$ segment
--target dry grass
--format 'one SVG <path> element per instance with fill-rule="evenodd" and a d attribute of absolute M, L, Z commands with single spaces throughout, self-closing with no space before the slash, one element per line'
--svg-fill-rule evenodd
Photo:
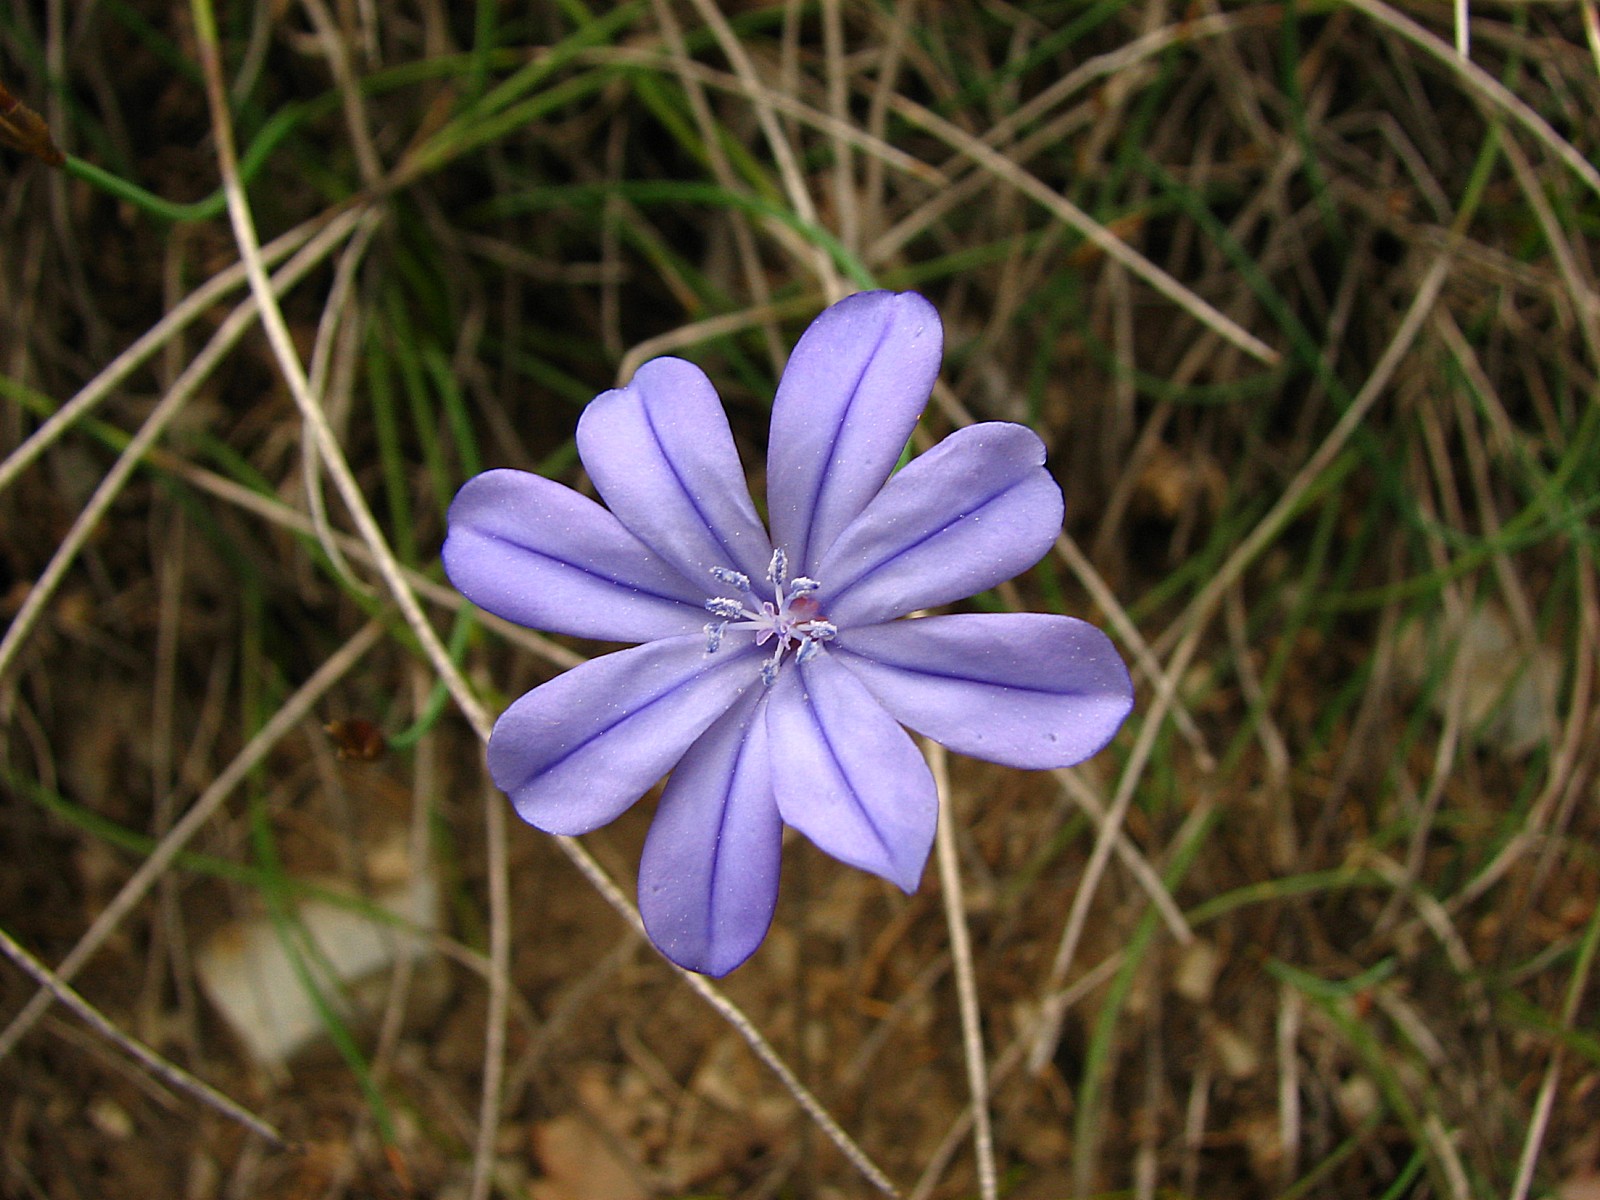
<path fill-rule="evenodd" d="M 0 150 L 0 795 L 0 1196 L 831 1197 L 871 1193 L 874 1169 L 910 1196 L 1581 1197 L 1600 1175 L 1598 1002 L 1589 983 L 1600 934 L 1595 496 L 1600 495 L 1599 26 L 1594 3 L 1393 7 L 1378 0 L 1276 5 L 851 3 L 406 4 L 35 0 L 0 13 L 0 94 L 35 109 L 70 157 L 64 169 Z M 571 436 L 581 404 L 653 353 L 687 354 L 718 379 L 751 464 L 785 346 L 827 301 L 862 285 L 922 290 L 945 316 L 948 360 L 924 434 L 986 417 L 1026 421 L 1047 440 L 1069 515 L 1055 556 L 984 602 L 1092 616 L 1135 663 L 1139 708 L 1111 751 L 1060 778 L 951 760 L 941 861 L 912 899 L 793 843 L 774 934 L 718 991 L 675 973 L 634 933 L 626 906 L 650 804 L 577 845 L 522 828 L 483 776 L 479 739 L 504 701 L 597 648 L 523 634 L 464 612 L 437 569 L 444 505 L 484 465 L 519 465 L 583 486 Z M 324 1034 L 283 1068 L 256 1064 L 200 988 L 196 961 L 263 913 L 319 1005 Z M 370 916 L 395 853 L 436 866 L 442 927 L 344 1008 L 303 928 L 313 901 Z M 956 980 L 970 972 L 975 996 L 964 1034 Z M 987 1044 L 975 1083 L 963 1045 Z"/>

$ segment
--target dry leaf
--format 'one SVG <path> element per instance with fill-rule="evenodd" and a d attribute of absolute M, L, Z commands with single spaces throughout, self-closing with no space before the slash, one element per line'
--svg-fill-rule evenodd
<path fill-rule="evenodd" d="M 24 105 L 0 83 L 0 144 L 38 158 L 50 165 L 59 167 L 65 163 L 65 156 L 56 145 L 46 124 L 39 114 Z"/>
<path fill-rule="evenodd" d="M 545 1178 L 532 1183 L 528 1191 L 533 1200 L 649 1200 L 649 1195 L 616 1147 L 588 1121 L 576 1115 L 563 1115 L 537 1124 L 532 1131 L 535 1151 Z"/>

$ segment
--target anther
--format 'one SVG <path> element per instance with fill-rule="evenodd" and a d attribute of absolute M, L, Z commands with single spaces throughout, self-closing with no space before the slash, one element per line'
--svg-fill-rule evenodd
<path fill-rule="evenodd" d="M 736 570 L 720 566 L 710 567 L 710 573 L 721 582 L 741 591 L 750 591 L 750 582 L 749 577 Z"/>

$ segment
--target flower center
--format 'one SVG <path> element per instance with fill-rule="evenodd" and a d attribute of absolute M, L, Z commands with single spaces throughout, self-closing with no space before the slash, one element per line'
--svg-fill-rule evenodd
<path fill-rule="evenodd" d="M 812 594 L 821 587 L 818 581 L 805 577 L 787 578 L 787 554 L 781 549 L 775 549 L 766 576 L 772 587 L 772 600 L 758 599 L 748 576 L 726 567 L 713 567 L 711 573 L 722 584 L 741 593 L 741 599 L 715 595 L 705 602 L 706 609 L 719 619 L 705 625 L 708 654 L 717 652 L 727 629 L 755 630 L 755 644 L 761 647 L 774 640 L 773 654 L 762 666 L 761 675 L 765 685 L 772 686 L 785 653 L 794 648 L 796 662 L 804 662 L 819 651 L 821 643 L 833 639 L 838 629 L 822 615 Z"/>

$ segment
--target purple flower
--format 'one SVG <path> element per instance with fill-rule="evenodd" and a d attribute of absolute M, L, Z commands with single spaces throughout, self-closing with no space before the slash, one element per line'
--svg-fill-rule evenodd
<path fill-rule="evenodd" d="M 914 891 L 933 843 L 937 799 L 931 774 L 902 724 L 965 754 L 1024 769 L 1069 766 L 1100 750 L 1131 709 L 1131 679 L 1104 633 L 1071 617 L 1026 613 L 899 617 L 974 595 L 1030 567 L 1048 550 L 1062 525 L 1063 503 L 1036 435 L 1015 423 L 973 424 L 890 475 L 932 390 L 943 349 L 939 315 L 921 295 L 868 292 L 847 298 L 821 314 L 797 344 L 774 401 L 766 479 L 771 538 L 753 503 L 720 400 L 704 373 L 686 361 L 660 357 L 588 405 L 577 426 L 578 451 L 605 508 L 554 481 L 514 470 L 491 470 L 466 483 L 451 506 L 443 560 L 452 582 L 478 606 L 527 627 L 641 645 L 595 658 L 522 696 L 498 720 L 488 746 L 489 771 L 528 823 L 553 834 L 581 835 L 614 819 L 671 771 L 640 862 L 639 903 L 648 934 L 671 960 L 716 976 L 743 963 L 767 933 L 777 898 L 782 826 L 792 825 L 830 855 Z"/>

